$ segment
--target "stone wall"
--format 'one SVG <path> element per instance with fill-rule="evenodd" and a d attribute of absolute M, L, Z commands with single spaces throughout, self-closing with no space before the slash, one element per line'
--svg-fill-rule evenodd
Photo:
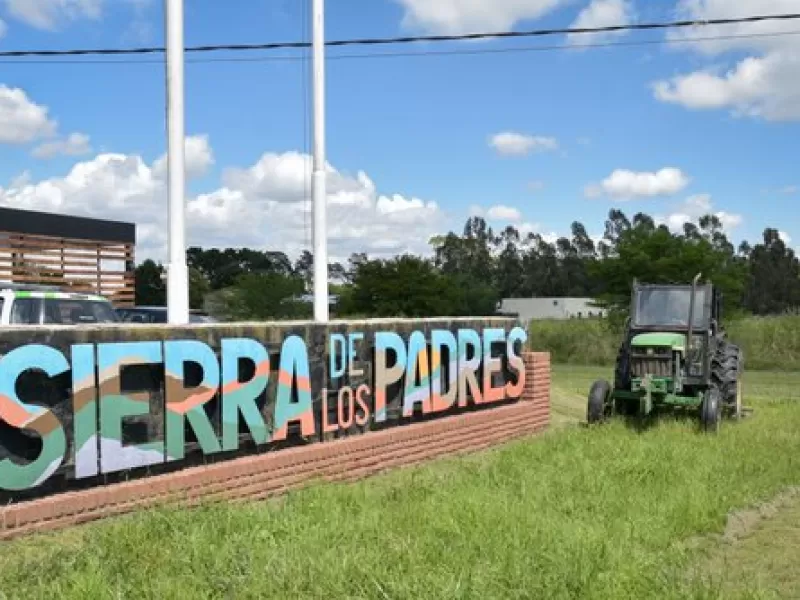
<path fill-rule="evenodd" d="M 0 508 L 0 539 L 59 529 L 130 512 L 165 505 L 193 506 L 201 502 L 260 500 L 319 481 L 330 482 L 352 481 L 392 469 L 414 465 L 433 458 L 455 456 L 484 449 L 540 432 L 548 427 L 550 418 L 550 359 L 547 353 L 527 352 L 523 354 L 525 365 L 525 387 L 519 402 L 496 407 L 492 410 L 466 413 L 317 444 L 235 459 L 227 462 L 187 468 L 182 471 L 23 502 Z"/>
<path fill-rule="evenodd" d="M 26 327 L 5 329 L 0 336 L 0 502 L 9 503 L 230 460 L 242 456 L 306 446 L 475 411 L 492 410 L 518 402 L 524 393 L 535 393 L 546 384 L 529 383 L 521 356 L 528 337 L 511 318 L 469 318 L 465 319 L 382 320 L 335 322 L 325 326 L 304 322 L 170 326 Z"/>

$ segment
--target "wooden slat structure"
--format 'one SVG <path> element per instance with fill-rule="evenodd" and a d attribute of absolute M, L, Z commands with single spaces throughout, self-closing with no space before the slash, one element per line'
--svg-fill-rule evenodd
<path fill-rule="evenodd" d="M 56 285 L 75 290 L 97 293 L 106 297 L 117 306 L 133 306 L 135 301 L 135 224 L 6 208 L 0 207 L 0 281 Z"/>

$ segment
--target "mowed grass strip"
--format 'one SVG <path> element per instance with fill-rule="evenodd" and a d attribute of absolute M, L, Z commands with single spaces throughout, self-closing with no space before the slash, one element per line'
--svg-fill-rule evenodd
<path fill-rule="evenodd" d="M 800 405 L 790 399 L 800 378 L 778 380 L 772 375 L 749 374 L 750 402 L 756 410 L 755 415 L 712 436 L 697 433 L 694 422 L 663 420 L 641 433 L 619 422 L 598 428 L 563 427 L 539 437 L 461 459 L 446 460 L 348 485 L 322 485 L 291 494 L 279 502 L 212 506 L 194 510 L 162 510 L 4 544 L 0 556 L 0 598 L 270 598 L 290 595 L 301 598 L 694 598 L 731 597 L 718 583 L 687 576 L 700 552 L 685 541 L 724 529 L 728 511 L 768 499 L 800 478 Z M 582 419 L 587 384 L 606 369 L 555 368 L 554 396 L 570 400 L 575 419 Z M 744 582 L 735 591 L 756 595 Z"/>

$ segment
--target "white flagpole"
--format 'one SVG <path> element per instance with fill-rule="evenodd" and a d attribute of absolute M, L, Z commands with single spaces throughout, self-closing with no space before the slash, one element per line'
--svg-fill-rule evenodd
<path fill-rule="evenodd" d="M 183 0 L 165 0 L 166 14 L 167 108 L 168 145 L 167 153 L 168 163 L 168 236 L 169 254 L 167 268 L 167 298 L 168 320 L 170 324 L 187 324 L 189 319 L 188 269 L 186 262 L 185 233 L 185 177 L 184 154 L 185 135 L 184 130 L 184 31 Z"/>
<path fill-rule="evenodd" d="M 329 316 L 328 271 L 326 206 L 325 112 L 324 17 L 324 0 L 312 0 L 313 38 L 312 46 L 313 52 L 313 133 L 314 137 L 313 150 L 313 172 L 312 176 L 314 268 L 313 272 L 314 318 L 316 322 L 327 323 Z"/>

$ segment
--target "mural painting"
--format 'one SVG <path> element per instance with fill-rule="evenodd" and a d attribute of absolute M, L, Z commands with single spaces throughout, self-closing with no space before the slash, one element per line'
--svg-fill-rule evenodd
<path fill-rule="evenodd" d="M 522 328 L 497 326 L 484 328 L 435 327 L 404 331 L 325 331 L 323 338 L 288 332 L 281 339 L 235 335 L 220 327 L 203 338 L 195 329 L 191 339 L 146 339 L 98 340 L 55 344 L 36 342 L 3 349 L 0 358 L 0 498 L 14 498 L 14 492 L 37 490 L 58 475 L 64 481 L 97 480 L 112 475 L 185 461 L 188 454 L 200 454 L 204 459 L 244 450 L 255 452 L 293 440 L 320 442 L 418 418 L 433 418 L 460 410 L 479 408 L 520 399 L 526 377 L 521 355 L 527 336 Z M 170 336 L 187 332 L 176 328 Z"/>

